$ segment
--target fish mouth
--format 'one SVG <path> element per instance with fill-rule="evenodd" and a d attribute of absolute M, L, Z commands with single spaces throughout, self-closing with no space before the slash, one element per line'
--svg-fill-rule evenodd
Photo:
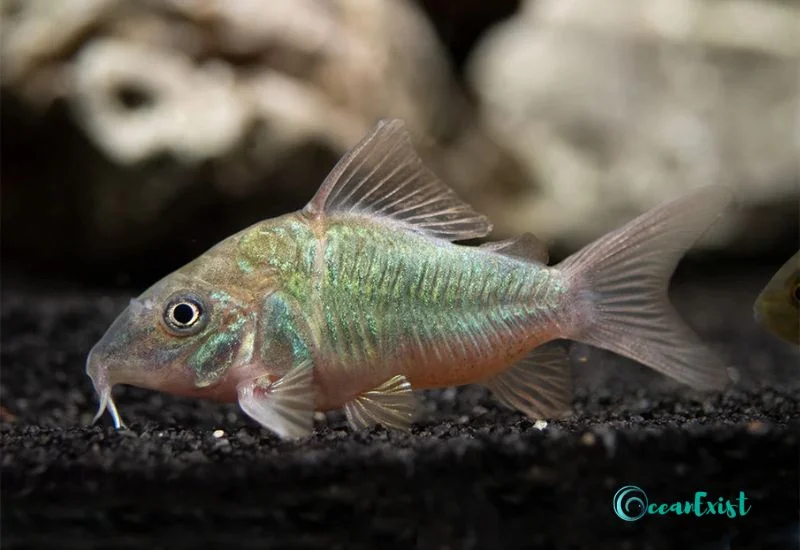
<path fill-rule="evenodd" d="M 91 380 L 96 393 L 99 399 L 99 404 L 98 409 L 92 420 L 91 425 L 95 424 L 106 411 L 111 415 L 115 429 L 126 428 L 126 426 L 122 420 L 112 397 L 111 392 L 113 385 L 109 383 L 107 373 L 107 368 L 103 367 L 98 359 L 96 351 L 92 350 L 89 354 L 87 361 L 86 371 Z"/>

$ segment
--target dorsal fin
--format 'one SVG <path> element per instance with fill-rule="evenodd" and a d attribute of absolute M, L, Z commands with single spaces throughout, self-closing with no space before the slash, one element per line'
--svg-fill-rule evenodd
<path fill-rule="evenodd" d="M 534 235 L 530 233 L 524 233 L 518 237 L 501 241 L 485 243 L 479 248 L 484 248 L 503 255 L 514 257 L 529 261 L 542 263 L 546 265 L 549 259 L 549 255 L 546 245 Z"/>
<path fill-rule="evenodd" d="M 493 228 L 487 218 L 474 210 L 425 167 L 414 149 L 409 135 L 402 120 L 380 120 L 371 133 L 345 155 L 332 170 L 305 209 L 305 213 L 316 217 L 333 214 L 360 214 L 391 219 L 413 230 L 435 237 L 451 240 L 461 240 L 486 236 Z"/>

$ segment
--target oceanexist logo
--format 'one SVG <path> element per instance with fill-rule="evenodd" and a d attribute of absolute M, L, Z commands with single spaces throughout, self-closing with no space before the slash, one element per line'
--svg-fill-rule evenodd
<path fill-rule="evenodd" d="M 709 498 L 708 493 L 703 491 L 696 491 L 692 500 L 663 503 L 649 502 L 646 493 L 639 487 L 631 485 L 623 487 L 617 491 L 612 500 L 613 510 L 617 516 L 626 521 L 636 521 L 647 515 L 663 516 L 668 514 L 681 515 L 707 516 L 712 515 L 733 518 L 746 515 L 750 512 L 751 506 L 745 504 L 748 499 L 743 491 L 739 491 L 738 497 L 733 500 L 726 499 L 722 497 Z"/>

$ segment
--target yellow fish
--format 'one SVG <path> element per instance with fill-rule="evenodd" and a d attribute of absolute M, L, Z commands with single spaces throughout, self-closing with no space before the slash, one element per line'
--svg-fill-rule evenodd
<path fill-rule="evenodd" d="M 731 195 L 722 187 L 706 187 L 642 215 L 554 266 L 548 266 L 546 249 L 533 235 L 477 246 L 458 245 L 456 241 L 488 236 L 492 227 L 488 219 L 469 206 L 422 164 L 401 121 L 383 121 L 339 161 L 305 209 L 255 224 L 226 239 L 134 298 L 88 355 L 86 369 L 101 400 L 96 419 L 108 408 L 117 427 L 123 425 L 110 393 L 114 384 L 127 384 L 178 394 L 238 403 L 245 413 L 281 437 L 302 437 L 312 432 L 314 412 L 343 408 L 353 429 L 377 424 L 407 430 L 415 410 L 413 390 L 468 384 L 484 384 L 503 403 L 535 419 L 553 418 L 569 409 L 572 395 L 570 360 L 564 348 L 547 343 L 560 338 L 587 343 L 624 355 L 695 388 L 722 388 L 728 380 L 725 368 L 677 317 L 667 298 L 667 284 L 679 260 L 727 206 Z"/>
<path fill-rule="evenodd" d="M 755 320 L 783 339 L 796 344 L 800 344 L 800 251 L 797 251 L 776 273 L 756 299 L 754 307 Z"/>

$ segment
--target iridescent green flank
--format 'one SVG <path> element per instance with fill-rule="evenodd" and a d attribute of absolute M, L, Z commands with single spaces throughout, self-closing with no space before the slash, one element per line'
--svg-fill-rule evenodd
<path fill-rule="evenodd" d="M 377 223 L 365 217 L 347 217 L 326 223 L 322 246 L 309 226 L 299 218 L 287 218 L 253 229 L 242 237 L 239 244 L 239 265 L 255 266 L 276 279 L 277 286 L 291 296 L 315 327 L 328 360 L 361 369 L 379 363 L 400 365 L 415 361 L 449 362 L 459 367 L 459 361 L 497 354 L 498 349 L 529 335 L 533 325 L 549 326 L 565 290 L 560 277 L 545 266 L 467 246 L 458 246 Z M 321 261 L 315 261 L 317 253 L 322 255 Z"/>
<path fill-rule="evenodd" d="M 310 227 L 295 216 L 289 215 L 257 225 L 244 233 L 238 242 L 237 263 L 242 271 L 249 274 L 255 271 L 255 276 L 274 277 L 279 281 L 281 288 L 302 301 L 306 300 L 315 257 L 317 239 Z"/>
<path fill-rule="evenodd" d="M 350 357 L 363 364 L 395 351 L 411 352 L 418 361 L 432 353 L 441 361 L 443 352 L 450 359 L 489 352 L 509 337 L 520 337 L 520 325 L 528 323 L 535 316 L 545 316 L 556 307 L 559 287 L 550 283 L 549 270 L 532 268 L 531 264 L 468 247 L 456 247 L 410 233 L 400 233 L 378 225 L 340 222 L 330 226 L 327 235 L 322 292 L 326 334 L 334 352 L 339 356 Z M 537 299 L 533 299 L 537 288 L 541 290 Z"/>

